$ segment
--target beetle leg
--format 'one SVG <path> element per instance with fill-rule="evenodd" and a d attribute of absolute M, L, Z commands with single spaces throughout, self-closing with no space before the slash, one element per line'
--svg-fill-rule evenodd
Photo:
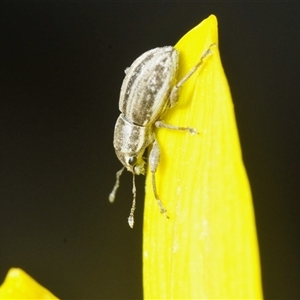
<path fill-rule="evenodd" d="M 173 130 L 186 131 L 187 131 L 192 134 L 198 134 L 197 130 L 193 128 L 189 127 L 184 127 L 173 125 L 167 124 L 160 120 L 155 122 L 155 126 L 159 128 L 164 128 Z"/>
<path fill-rule="evenodd" d="M 164 214 L 168 218 L 167 212 L 162 203 L 157 193 L 156 185 L 155 176 L 160 159 L 160 152 L 158 144 L 156 139 L 154 136 L 154 140 L 153 144 L 149 157 L 149 164 L 152 175 L 152 185 L 155 198 L 160 208 L 160 212 Z"/>
<path fill-rule="evenodd" d="M 203 63 L 204 59 L 209 55 L 212 54 L 211 48 L 217 45 L 214 43 L 209 46 L 209 47 L 202 55 L 199 62 L 177 83 L 173 88 L 170 94 L 170 108 L 172 107 L 178 102 L 179 92 L 180 87 L 188 80 Z"/>

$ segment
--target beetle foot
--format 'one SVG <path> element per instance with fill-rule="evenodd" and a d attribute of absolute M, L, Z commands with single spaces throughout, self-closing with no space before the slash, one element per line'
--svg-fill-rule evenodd
<path fill-rule="evenodd" d="M 196 129 L 189 127 L 184 127 L 173 125 L 167 124 L 160 120 L 155 122 L 155 126 L 159 128 L 164 128 L 174 130 L 183 131 L 187 131 L 192 134 L 198 134 L 198 131 Z"/>
<path fill-rule="evenodd" d="M 159 206 L 160 210 L 160 213 L 165 215 L 168 220 L 169 218 L 168 214 L 167 216 L 167 211 L 164 207 L 161 200 L 157 198 L 157 202 Z"/>

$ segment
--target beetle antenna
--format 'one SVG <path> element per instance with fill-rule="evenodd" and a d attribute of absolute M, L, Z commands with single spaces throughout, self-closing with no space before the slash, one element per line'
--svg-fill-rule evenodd
<path fill-rule="evenodd" d="M 119 187 L 120 177 L 122 174 L 125 168 L 124 166 L 123 168 L 116 173 L 116 181 L 112 191 L 109 196 L 109 200 L 112 204 L 114 202 L 116 195 L 117 190 Z"/>
<path fill-rule="evenodd" d="M 134 224 L 134 214 L 136 207 L 136 192 L 135 179 L 135 175 L 133 172 L 133 189 L 132 187 L 133 198 L 132 205 L 129 217 L 128 218 L 128 223 L 131 228 L 133 228 Z"/>

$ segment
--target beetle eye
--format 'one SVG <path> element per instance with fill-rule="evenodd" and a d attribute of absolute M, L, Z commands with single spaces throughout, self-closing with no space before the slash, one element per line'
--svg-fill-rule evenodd
<path fill-rule="evenodd" d="M 136 164 L 137 160 L 137 157 L 135 156 L 131 156 L 130 158 L 129 156 L 128 163 L 128 164 L 132 166 Z"/>

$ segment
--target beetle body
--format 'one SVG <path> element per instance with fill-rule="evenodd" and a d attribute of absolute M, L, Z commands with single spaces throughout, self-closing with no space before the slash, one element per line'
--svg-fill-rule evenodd
<path fill-rule="evenodd" d="M 170 46 L 160 48 L 156 48 L 146 52 L 134 61 L 130 68 L 128 68 L 121 89 L 119 103 L 119 110 L 125 115 L 127 119 L 137 125 L 144 126 L 150 126 L 164 113 L 168 105 L 170 91 L 175 82 L 178 69 L 178 51 Z"/>
<path fill-rule="evenodd" d="M 170 46 L 160 48 L 156 48 L 146 52 L 134 61 L 132 65 L 126 70 L 126 74 L 121 89 L 119 103 L 120 115 L 116 122 L 114 134 L 114 147 L 117 156 L 127 170 L 138 175 L 144 173 L 144 162 L 142 157 L 145 150 L 154 140 L 153 129 L 153 124 L 162 116 L 169 106 L 169 95 L 177 74 L 178 66 L 178 52 Z"/>
<path fill-rule="evenodd" d="M 124 168 L 133 173 L 133 200 L 130 214 L 128 220 L 130 227 L 133 227 L 134 221 L 134 214 L 136 203 L 135 175 L 145 174 L 145 163 L 143 159 L 143 154 L 148 146 L 153 145 L 149 157 L 149 164 L 152 175 L 152 183 L 154 195 L 160 208 L 160 211 L 166 215 L 166 211 L 157 193 L 156 188 L 155 175 L 160 159 L 160 153 L 158 143 L 155 137 L 154 131 L 154 127 L 164 127 L 170 129 L 186 131 L 193 133 L 198 133 L 195 129 L 187 127 L 182 127 L 166 124 L 161 121 L 161 118 L 167 110 L 175 105 L 178 99 L 178 90 L 183 84 L 202 64 L 205 57 L 212 52 L 210 49 L 214 44 L 212 44 L 202 55 L 198 63 L 176 84 L 179 55 L 176 49 L 171 46 L 167 46 L 150 50 L 146 52 L 136 59 L 129 68 L 125 70 L 126 75 L 123 81 L 120 92 L 119 107 L 121 113 L 116 122 L 114 133 L 114 146 L 117 157 L 123 165 L 123 168 L 117 172 L 115 185 L 109 197 L 110 202 L 114 201 L 117 190 L 119 186 L 119 180 Z"/>

